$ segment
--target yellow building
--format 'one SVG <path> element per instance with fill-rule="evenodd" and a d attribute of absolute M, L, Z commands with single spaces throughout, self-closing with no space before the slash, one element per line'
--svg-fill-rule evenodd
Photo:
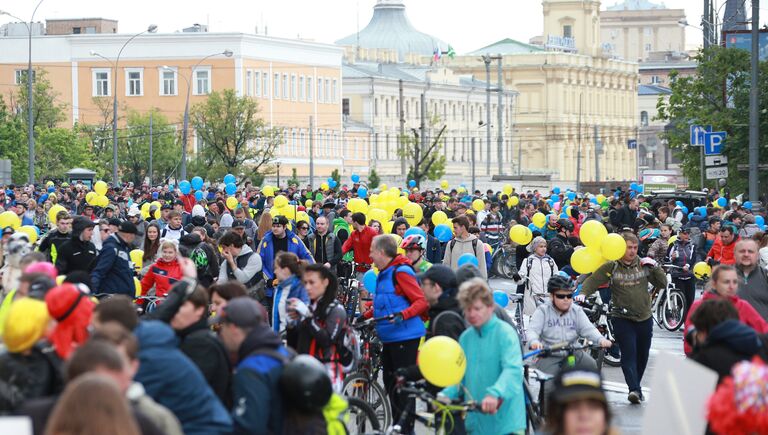
<path fill-rule="evenodd" d="M 641 62 L 648 60 L 654 52 L 685 53 L 685 26 L 679 23 L 686 20 L 684 9 L 668 9 L 662 4 L 656 4 L 646 0 L 621 0 L 600 13 L 600 23 L 601 41 L 612 54 L 627 60 Z"/>
<path fill-rule="evenodd" d="M 315 171 L 316 176 L 327 176 L 332 170 L 344 165 L 344 156 L 349 154 L 342 141 L 341 88 L 342 49 L 333 45 L 237 33 L 176 33 L 141 35 L 127 45 L 120 56 L 115 86 L 113 61 L 130 34 L 96 34 L 32 36 L 34 68 L 45 70 L 60 103 L 66 106 L 66 124 L 110 124 L 112 117 L 112 99 L 116 91 L 120 109 L 119 122 L 124 122 L 125 108 L 144 113 L 155 107 L 180 129 L 188 90 L 190 94 L 190 106 L 203 101 L 210 92 L 231 88 L 239 95 L 252 97 L 259 103 L 262 116 L 269 125 L 285 129 L 285 142 L 278 150 L 278 159 L 284 171 L 296 167 L 300 176 L 308 174 L 310 118 L 314 119 Z M 0 38 L 0 94 L 7 96 L 16 92 L 21 75 L 27 64 L 27 36 Z M 189 152 L 197 149 L 194 131 L 190 131 Z M 231 58 L 222 54 L 231 50 Z"/>

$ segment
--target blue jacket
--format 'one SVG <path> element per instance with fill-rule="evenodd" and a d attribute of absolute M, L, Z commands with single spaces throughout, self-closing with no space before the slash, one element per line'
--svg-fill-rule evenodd
<path fill-rule="evenodd" d="M 182 353 L 178 348 L 176 335 L 169 325 L 159 321 L 141 321 L 134 332 L 139 344 L 139 352 L 140 368 L 134 379 L 142 384 L 150 397 L 173 412 L 180 421 L 186 435 L 205 435 L 228 434 L 232 429 L 232 421 L 227 411 L 207 383 L 197 366 Z"/>
<path fill-rule="evenodd" d="M 278 284 L 274 291 L 272 314 L 272 320 L 273 330 L 276 332 L 280 332 L 281 317 L 280 316 L 280 305 L 285 303 L 288 299 L 297 298 L 306 304 L 309 305 L 310 300 L 307 292 L 298 276 L 293 275 L 288 279 Z M 287 292 L 287 296 L 283 295 Z"/>
<path fill-rule="evenodd" d="M 451 386 L 443 390 L 444 394 L 452 399 L 475 400 L 479 402 L 487 395 L 503 399 L 500 409 L 493 415 L 470 412 L 466 418 L 466 427 L 469 433 L 486 434 L 523 434 L 526 428 L 526 415 L 523 390 L 523 370 L 521 349 L 517 334 L 511 325 L 492 316 L 488 322 L 479 328 L 471 327 L 464 331 L 460 337 L 459 342 L 467 358 L 466 371 L 460 385 Z M 469 396 L 463 396 L 463 387 L 467 389 Z"/>
<path fill-rule="evenodd" d="M 261 256 L 262 262 L 262 271 L 267 282 L 267 296 L 272 297 L 272 289 L 270 283 L 274 278 L 274 257 L 275 259 L 273 235 L 272 232 L 268 232 L 258 246 L 257 253 Z M 288 251 L 296 254 L 299 258 L 307 261 L 313 264 L 314 260 L 310 252 L 304 244 L 293 232 L 286 230 L 286 236 L 288 239 Z"/>
<path fill-rule="evenodd" d="M 425 256 L 428 262 L 434 264 L 438 264 L 442 262 L 443 256 L 443 247 L 437 238 L 432 235 L 427 234 L 427 246 Z"/>
<path fill-rule="evenodd" d="M 399 313 L 412 305 L 405 296 L 396 294 L 394 273 L 406 273 L 415 277 L 415 272 L 411 266 L 394 262 L 387 267 L 378 274 L 376 288 L 373 303 L 374 317 L 381 317 Z M 424 323 L 418 315 L 396 323 L 386 321 L 376 322 L 376 329 L 380 339 L 384 343 L 399 342 L 419 338 L 425 335 Z"/>
<path fill-rule="evenodd" d="M 135 289 L 133 267 L 129 253 L 131 249 L 117 234 L 113 234 L 103 242 L 102 249 L 96 259 L 96 264 L 91 273 L 91 278 L 93 289 L 92 293 L 124 294 L 132 298 L 135 296 Z"/>

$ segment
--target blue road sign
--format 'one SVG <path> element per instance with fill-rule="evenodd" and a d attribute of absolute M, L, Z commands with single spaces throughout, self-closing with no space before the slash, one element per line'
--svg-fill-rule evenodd
<path fill-rule="evenodd" d="M 712 132 L 712 125 L 704 126 L 691 124 L 690 127 L 690 133 L 689 144 L 692 146 L 704 146 L 705 142 L 705 133 Z"/>
<path fill-rule="evenodd" d="M 637 149 L 637 140 L 635 139 L 629 139 L 627 142 L 628 149 L 632 150 L 633 149 Z"/>
<path fill-rule="evenodd" d="M 727 134 L 725 131 L 721 131 L 717 132 L 709 132 L 705 133 L 704 142 L 704 151 L 705 155 L 717 155 L 722 154 L 723 145 L 724 145 Z"/>

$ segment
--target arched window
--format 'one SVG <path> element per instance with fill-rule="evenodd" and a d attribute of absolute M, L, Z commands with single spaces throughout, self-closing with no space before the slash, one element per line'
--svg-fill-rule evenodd
<path fill-rule="evenodd" d="M 648 112 L 646 111 L 641 111 L 640 118 L 640 122 L 642 127 L 646 127 L 649 125 Z"/>

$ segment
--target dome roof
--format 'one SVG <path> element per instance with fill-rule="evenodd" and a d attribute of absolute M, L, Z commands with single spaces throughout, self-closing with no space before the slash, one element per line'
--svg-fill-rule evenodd
<path fill-rule="evenodd" d="M 380 48 L 397 50 L 399 59 L 403 61 L 407 53 L 416 53 L 422 55 L 432 55 L 436 49 L 443 51 L 448 50 L 448 44 L 437 38 L 419 31 L 414 28 L 406 16 L 405 7 L 402 0 L 378 0 L 371 20 L 365 28 L 356 33 L 336 41 L 337 45 L 352 46 L 358 46 L 364 48 Z"/>

